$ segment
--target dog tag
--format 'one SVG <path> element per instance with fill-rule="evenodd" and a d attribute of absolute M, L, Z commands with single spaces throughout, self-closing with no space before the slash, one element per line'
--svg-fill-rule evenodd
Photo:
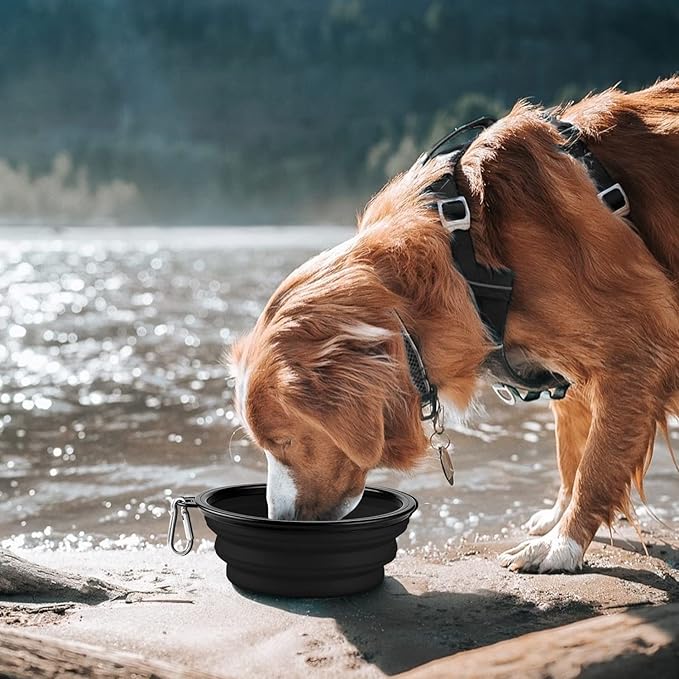
<path fill-rule="evenodd" d="M 455 472 L 451 453 L 445 446 L 439 446 L 438 450 L 441 466 L 444 474 L 450 486 L 454 486 L 454 476 Z"/>

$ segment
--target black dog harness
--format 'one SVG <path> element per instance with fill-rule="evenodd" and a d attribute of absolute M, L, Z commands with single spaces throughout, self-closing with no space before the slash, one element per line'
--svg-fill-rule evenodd
<path fill-rule="evenodd" d="M 501 400 L 512 405 L 519 399 L 526 402 L 536 400 L 545 392 L 554 400 L 564 398 L 570 385 L 565 377 L 543 368 L 532 369 L 529 374 L 523 374 L 512 367 L 508 359 L 504 342 L 505 329 L 513 289 L 514 273 L 508 268 L 495 269 L 484 266 L 476 260 L 470 229 L 471 215 L 467 199 L 459 191 L 454 179 L 454 169 L 472 142 L 442 149 L 458 135 L 469 130 L 484 130 L 496 122 L 493 118 L 480 118 L 456 129 L 437 143 L 423 158 L 422 163 L 442 154 L 449 154 L 450 169 L 444 176 L 425 190 L 434 199 L 430 207 L 437 211 L 442 224 L 449 232 L 452 257 L 457 268 L 466 280 L 479 315 L 496 347 L 487 357 L 484 366 L 495 379 L 493 389 Z M 576 126 L 546 113 L 545 117 L 565 138 L 560 148 L 585 164 L 601 200 L 617 215 L 623 217 L 630 213 L 629 202 L 620 184 L 614 181 L 603 166 L 590 152 L 580 137 L 580 131 Z M 411 378 L 420 395 L 423 420 L 436 420 L 439 410 L 437 388 L 429 381 L 417 343 L 401 323 Z"/>

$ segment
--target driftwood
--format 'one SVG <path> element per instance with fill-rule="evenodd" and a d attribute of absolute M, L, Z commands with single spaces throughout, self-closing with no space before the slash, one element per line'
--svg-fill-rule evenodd
<path fill-rule="evenodd" d="M 29 562 L 5 550 L 0 549 L 0 599 L 16 601 L 51 602 L 72 601 L 86 603 L 97 603 L 107 600 L 118 598 L 127 594 L 123 589 L 111 584 L 95 578 L 80 578 L 66 573 L 62 573 Z"/>
<path fill-rule="evenodd" d="M 193 670 L 184 669 L 164 662 L 146 660 L 136 655 L 111 649 L 106 649 L 82 643 L 57 640 L 21 630 L 15 630 L 0 627 L 0 677 L 15 679 L 71 679 L 79 677 L 87 677 L 93 679 L 110 679 L 114 678 L 139 679 L 218 679 L 214 676 Z"/>
<path fill-rule="evenodd" d="M 603 679 L 614 676 L 618 679 L 637 679 L 641 677 L 679 677 L 679 603 L 630 610 L 623 613 L 608 615 L 526 635 L 431 662 L 398 676 L 404 679 L 465 679 L 480 677 L 491 679 L 512 678 L 542 679 L 547 677 L 558 679 L 578 677 L 590 679 Z"/>

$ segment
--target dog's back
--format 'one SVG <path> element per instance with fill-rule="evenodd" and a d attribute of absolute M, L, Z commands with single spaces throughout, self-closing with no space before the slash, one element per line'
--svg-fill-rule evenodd
<path fill-rule="evenodd" d="M 577 124 L 591 150 L 623 187 L 629 197 L 631 208 L 629 218 L 656 259 L 675 282 L 679 284 L 679 164 L 679 76 L 660 82 L 645 90 L 628 94 L 615 89 L 587 98 L 565 109 L 562 117 Z"/>

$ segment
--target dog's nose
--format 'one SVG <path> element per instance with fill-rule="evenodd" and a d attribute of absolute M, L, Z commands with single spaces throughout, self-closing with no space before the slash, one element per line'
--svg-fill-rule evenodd
<path fill-rule="evenodd" d="M 356 495 L 347 496 L 337 504 L 328 508 L 315 505 L 306 505 L 303 503 L 297 507 L 295 514 L 296 520 L 321 521 L 338 521 L 342 519 L 352 512 L 359 503 L 364 492 L 362 491 Z"/>

